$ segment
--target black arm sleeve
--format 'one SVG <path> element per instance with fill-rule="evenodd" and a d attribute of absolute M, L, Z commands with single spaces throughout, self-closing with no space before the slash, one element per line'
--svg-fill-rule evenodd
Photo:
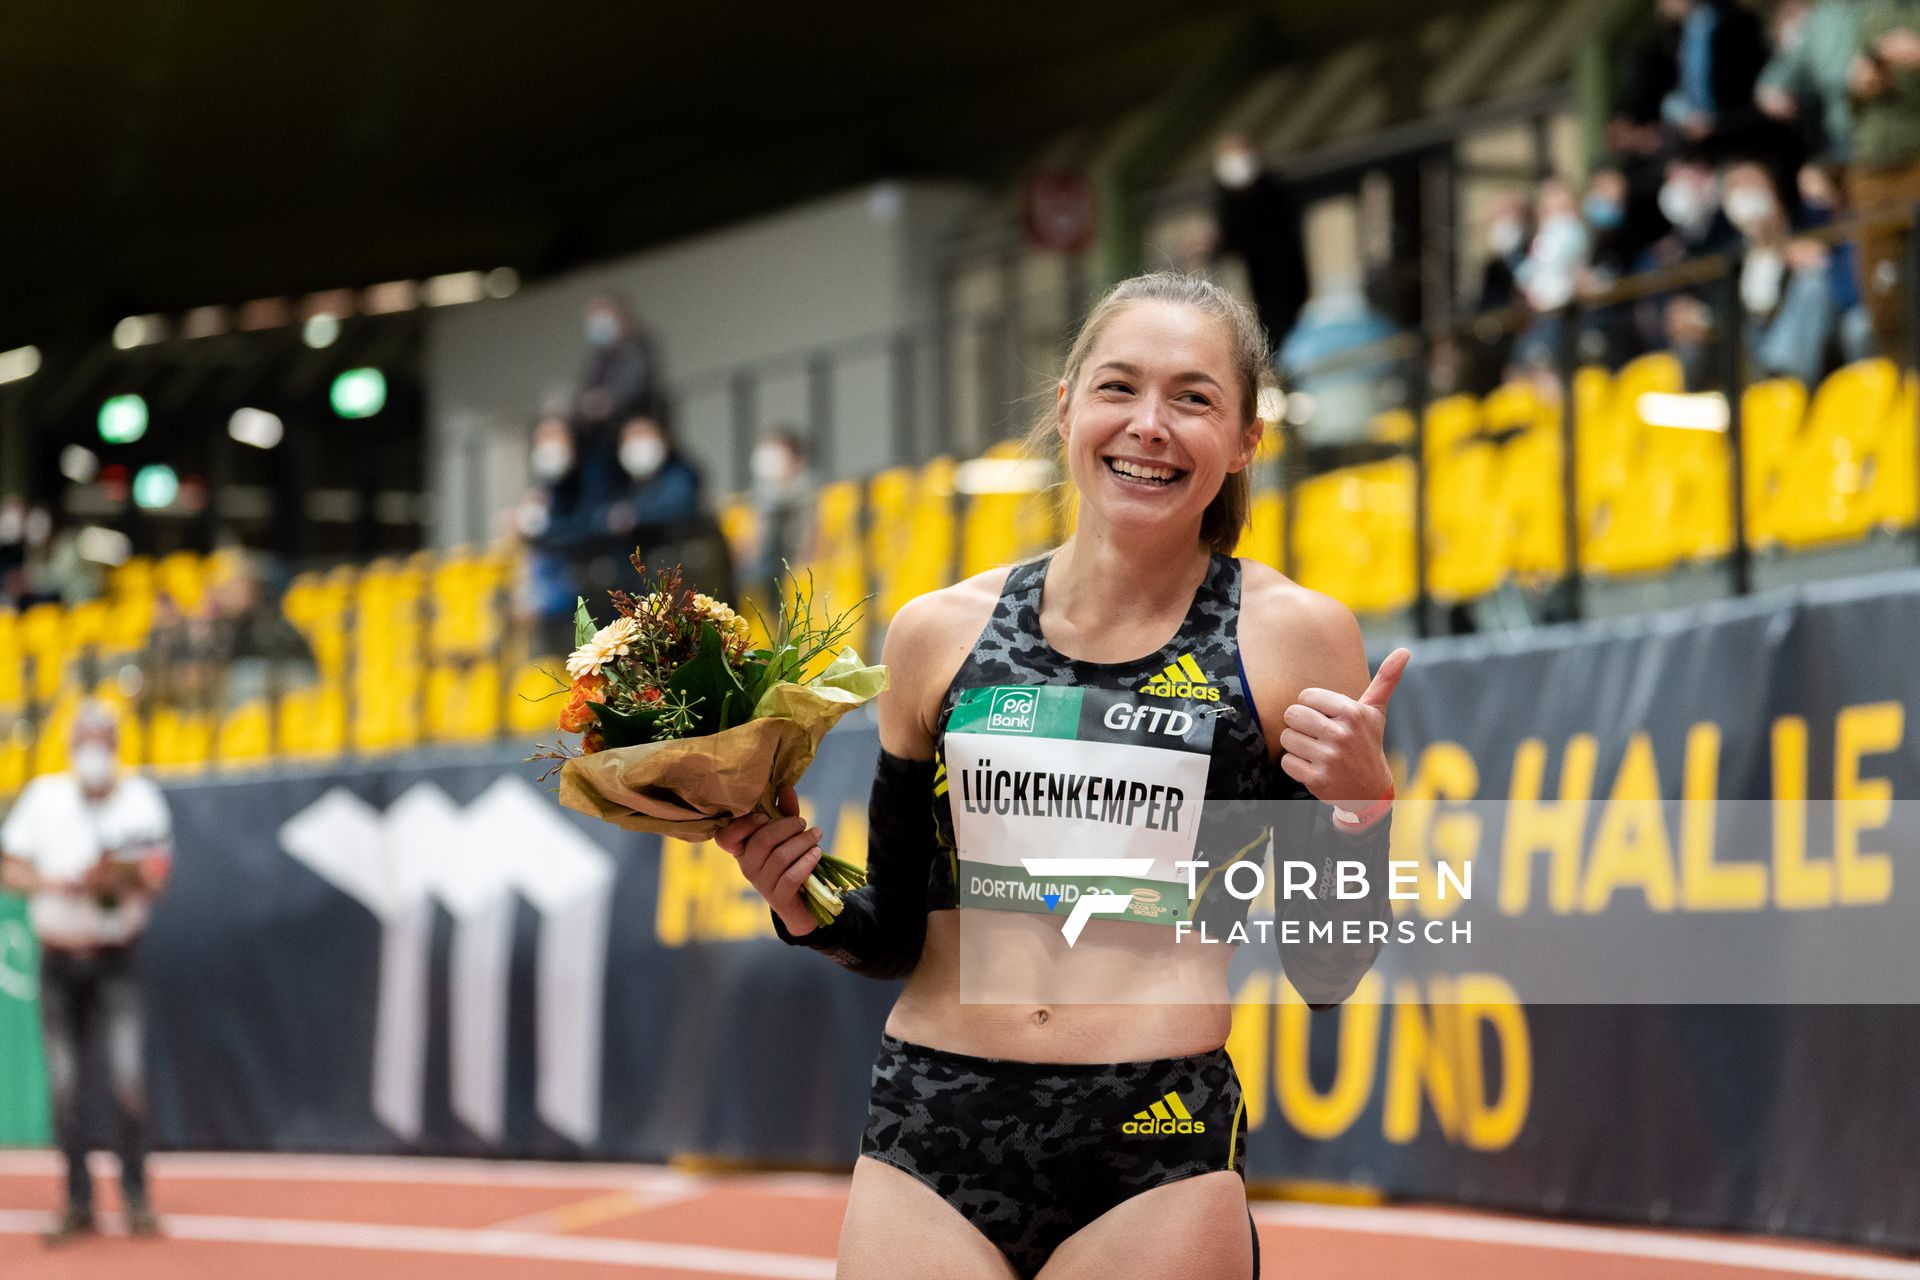
<path fill-rule="evenodd" d="M 1332 819 L 1333 808 L 1323 803 L 1294 802 L 1295 817 L 1287 825 L 1292 839 L 1276 848 L 1276 857 L 1310 861 L 1318 868 L 1313 898 L 1283 896 L 1284 874 L 1276 883 L 1276 942 L 1287 977 L 1311 1009 L 1329 1009 L 1348 998 L 1377 959 L 1393 921 L 1387 876 L 1392 812 L 1358 833 L 1341 830 Z M 1367 893 L 1353 898 L 1337 898 L 1337 862 L 1359 862 L 1365 870 Z M 1291 946 L 1282 939 L 1281 923 L 1294 919 L 1299 937 Z M 1331 939 L 1310 937 L 1314 926 L 1331 929 Z"/>
<path fill-rule="evenodd" d="M 776 934 L 786 943 L 821 951 L 849 970 L 877 979 L 907 976 L 916 965 L 924 943 L 930 873 L 936 845 L 933 805 L 934 762 L 914 761 L 881 750 L 870 798 L 866 886 L 843 894 L 843 910 L 833 923 L 795 938 L 775 915 L 773 921 Z"/>

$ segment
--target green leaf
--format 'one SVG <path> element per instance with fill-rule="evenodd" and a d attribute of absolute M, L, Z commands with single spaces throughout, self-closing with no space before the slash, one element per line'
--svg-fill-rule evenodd
<path fill-rule="evenodd" d="M 576 597 L 576 611 L 574 621 L 575 648 L 586 644 L 590 640 L 597 630 L 583 597 Z"/>
<path fill-rule="evenodd" d="M 619 712 L 602 703 L 588 702 L 598 722 L 607 747 L 627 747 L 655 741 L 658 714 L 651 711 Z"/>
<path fill-rule="evenodd" d="M 735 709 L 742 704 L 750 708 L 753 704 L 725 656 L 723 641 L 717 628 L 709 622 L 703 623 L 695 655 L 680 665 L 669 678 L 668 689 L 699 699 L 696 724 L 687 736 L 698 736 L 718 732 L 728 720 L 730 702 Z"/>

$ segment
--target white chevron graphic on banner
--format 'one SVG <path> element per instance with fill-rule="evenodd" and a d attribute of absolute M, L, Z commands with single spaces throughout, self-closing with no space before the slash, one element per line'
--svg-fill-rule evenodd
<path fill-rule="evenodd" d="M 373 1069 L 373 1107 L 383 1123 L 410 1140 L 421 1134 L 428 1024 L 432 904 L 441 904 L 455 921 L 449 981 L 451 1046 L 450 1091 L 454 1113 L 477 1134 L 497 1143 L 504 1131 L 508 980 L 516 895 L 533 906 L 541 920 L 536 971 L 537 1110 L 553 1129 L 585 1145 L 596 1137 L 599 1123 L 604 969 L 613 868 L 609 854 L 570 826 L 527 782 L 511 777 L 500 779 L 464 810 L 432 784 L 416 784 L 383 814 L 344 788 L 335 788 L 283 824 L 278 837 L 285 851 L 373 912 L 382 925 L 381 975 Z"/>

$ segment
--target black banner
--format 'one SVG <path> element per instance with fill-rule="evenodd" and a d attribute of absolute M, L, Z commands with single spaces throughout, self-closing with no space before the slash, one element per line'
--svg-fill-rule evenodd
<path fill-rule="evenodd" d="M 851 1163 L 864 1110 L 869 1065 L 896 985 L 859 979 L 772 939 L 764 908 L 723 851 L 619 832 L 560 809 L 515 748 L 170 784 L 178 836 L 178 876 L 148 938 L 156 1136 L 169 1147 L 477 1154 L 659 1160 L 679 1152 L 818 1165 Z M 1393 1194 L 1581 1216 L 1772 1231 L 1920 1249 L 1919 1015 L 1912 1006 L 1517 1005 L 1512 968 L 1479 968 L 1465 947 L 1452 967 L 1376 973 L 1362 1003 L 1319 1015 L 1277 994 L 1278 967 L 1239 969 L 1232 1052 L 1250 1097 L 1249 1179 L 1360 1182 Z M 1917 679 L 1907 637 L 1920 633 L 1920 574 L 1902 574 L 1686 611 L 1507 637 L 1421 643 L 1389 716 L 1402 793 L 1463 801 L 1551 799 L 1582 777 L 1599 804 L 1634 770 L 1651 770 L 1663 796 L 1706 783 L 1720 800 L 1833 799 L 1840 792 L 1916 794 L 1916 763 L 1903 718 Z M 861 849 L 875 732 L 852 721 L 831 735 L 802 792 L 809 812 L 838 852 Z M 1769 864 L 1765 908 L 1817 915 L 1874 910 L 1869 822 L 1855 862 L 1817 871 L 1841 851 L 1810 847 L 1788 878 Z M 1590 931 L 1648 909 L 1644 887 L 1569 913 Z M 1421 830 L 1394 834 L 1459 853 L 1472 842 L 1432 805 Z M 1535 858 L 1533 894 L 1552 893 L 1549 861 Z M 1497 845 L 1469 851 L 1480 863 L 1507 856 Z M 1891 857 L 1894 884 L 1920 869 Z"/>

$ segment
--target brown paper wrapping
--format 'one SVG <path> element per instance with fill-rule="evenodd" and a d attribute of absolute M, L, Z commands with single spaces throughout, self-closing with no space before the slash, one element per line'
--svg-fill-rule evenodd
<path fill-rule="evenodd" d="M 567 807 L 626 829 L 697 841 L 708 839 L 728 823 L 758 810 L 772 815 L 778 791 L 797 782 L 814 760 L 821 740 L 839 718 L 876 694 L 885 683 L 884 668 L 869 667 L 836 684 L 777 684 L 762 700 L 753 720 L 713 735 L 604 750 L 567 761 L 560 774 L 559 800 Z"/>

